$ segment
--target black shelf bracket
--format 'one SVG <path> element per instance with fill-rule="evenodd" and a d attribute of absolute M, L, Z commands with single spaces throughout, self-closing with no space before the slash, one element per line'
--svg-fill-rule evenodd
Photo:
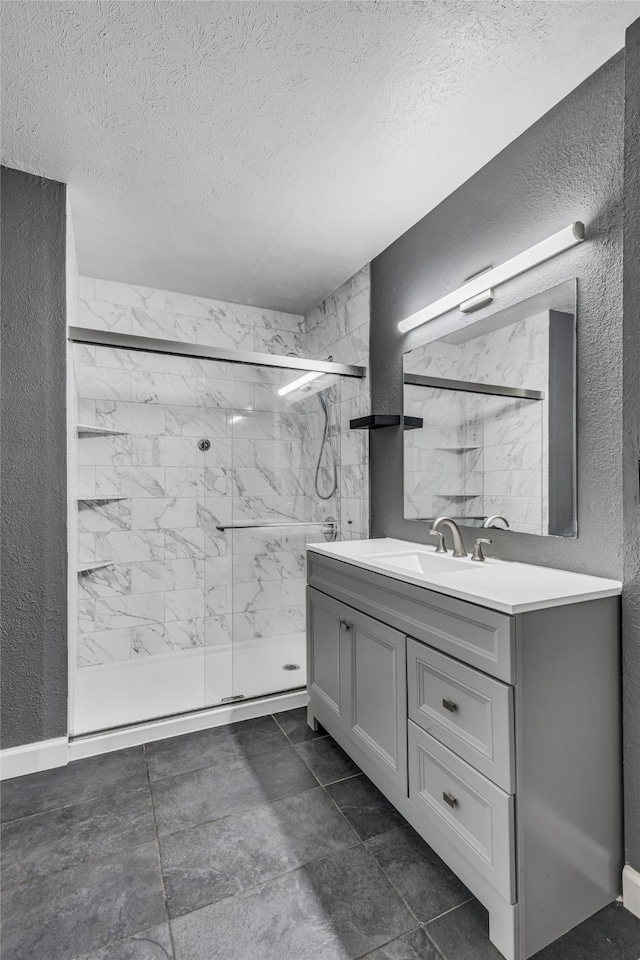
<path fill-rule="evenodd" d="M 401 419 L 400 415 L 380 415 L 372 415 L 350 420 L 350 429 L 357 430 L 370 430 L 393 426 L 399 426 L 402 420 L 404 430 L 423 428 L 423 418 L 405 416 Z"/>

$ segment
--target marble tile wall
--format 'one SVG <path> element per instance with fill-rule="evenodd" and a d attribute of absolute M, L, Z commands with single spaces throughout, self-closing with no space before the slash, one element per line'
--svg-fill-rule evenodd
<path fill-rule="evenodd" d="M 357 404 L 364 382 L 326 376 L 282 398 L 277 390 L 300 375 L 294 371 L 75 344 L 74 357 L 78 423 L 122 432 L 80 435 L 77 442 L 78 532 L 79 562 L 109 564 L 79 575 L 79 667 L 170 654 L 216 645 L 253 644 L 277 640 L 288 652 L 305 643 L 305 543 L 324 539 L 324 517 L 341 521 L 341 504 L 345 504 L 345 536 L 363 536 L 365 463 L 362 438 L 343 434 L 344 419 Z M 245 350 L 313 357 L 320 354 L 318 326 L 299 316 L 88 278 L 80 278 L 78 325 Z M 325 425 L 319 392 L 328 401 L 329 433 L 317 480 L 322 494 L 332 491 L 334 457 L 338 465 L 338 491 L 327 501 L 315 495 L 316 465 Z M 222 533 L 215 528 L 226 523 L 258 522 L 303 521 L 310 526 Z M 363 323 L 342 336 L 339 360 L 361 362 Z M 329 325 L 335 337 L 352 298 L 342 289 L 333 296 Z M 350 289 L 353 297 L 365 291 L 368 341 L 368 286 L 361 277 Z M 209 452 L 199 452 L 196 441 L 204 436 L 213 442 Z"/>
<path fill-rule="evenodd" d="M 323 526 L 249 532 L 221 532 L 216 528 L 227 523 L 318 521 L 337 511 L 312 493 L 321 424 L 315 393 L 288 400 L 277 393 L 291 378 L 291 371 L 76 344 L 75 376 L 79 397 L 78 422 L 119 432 L 78 437 L 79 563 L 104 562 L 110 565 L 80 575 L 80 666 L 229 642 L 233 625 L 234 637 L 254 640 L 286 626 L 296 633 L 304 633 L 304 544 L 322 535 Z M 339 408 L 339 382 L 327 387 L 334 411 Z M 204 436 L 212 442 L 209 451 L 199 451 L 197 441 Z M 319 478 L 325 488 L 331 478 L 326 464 Z"/>
<path fill-rule="evenodd" d="M 405 414 L 424 417 L 425 427 L 405 434 L 405 517 L 428 517 L 446 513 L 460 518 L 503 514 L 516 530 L 538 534 L 546 532 L 548 520 L 548 468 L 547 457 L 548 405 L 544 402 L 449 392 L 421 387 L 406 387 L 405 392 Z M 405 358 L 405 372 L 419 373 L 548 391 L 548 313 L 543 313 L 460 344 L 438 341 L 412 351 Z M 449 491 L 449 498 L 437 494 Z"/>
<path fill-rule="evenodd" d="M 310 356 L 316 359 L 327 359 L 330 355 L 334 361 L 368 367 L 369 358 L 370 304 L 370 272 L 368 264 L 347 281 L 305 317 L 304 331 Z M 368 379 L 362 380 L 344 378 L 341 384 L 339 435 L 336 442 L 341 468 L 340 477 L 341 539 L 361 539 L 369 536 L 369 513 L 368 432 L 349 430 L 349 420 L 370 413 L 370 394 Z"/>
<path fill-rule="evenodd" d="M 80 276 L 78 324 L 83 327 L 151 337 L 165 338 L 231 349 L 277 354 L 308 355 L 305 339 L 305 320 L 303 316 L 173 292 Z"/>

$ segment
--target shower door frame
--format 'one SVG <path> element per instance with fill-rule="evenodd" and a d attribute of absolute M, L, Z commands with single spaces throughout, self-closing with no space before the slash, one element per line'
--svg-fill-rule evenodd
<path fill-rule="evenodd" d="M 68 347 L 71 352 L 74 343 L 194 358 L 302 371 L 306 373 L 335 374 L 344 377 L 365 379 L 367 372 L 365 367 L 328 361 L 314 360 L 271 354 L 234 350 L 185 342 L 98 330 L 70 325 L 67 332 Z M 74 443 L 77 443 L 75 418 L 77 397 L 74 366 L 69 352 L 67 365 L 68 425 L 67 451 L 68 477 L 68 516 L 69 520 L 68 545 L 69 608 L 68 613 L 68 731 L 75 730 L 74 719 L 78 646 L 79 638 L 77 593 L 78 556 L 77 519 L 75 513 L 76 464 Z M 146 726 L 169 721 L 176 718 L 228 709 L 229 703 L 221 704 L 135 722 L 126 727 Z M 97 731 L 80 734 L 69 734 L 71 740 L 103 736 L 105 732 L 122 730 L 117 726 L 105 731 Z M 237 700 L 237 704 L 270 698 L 270 693 L 262 696 Z"/>

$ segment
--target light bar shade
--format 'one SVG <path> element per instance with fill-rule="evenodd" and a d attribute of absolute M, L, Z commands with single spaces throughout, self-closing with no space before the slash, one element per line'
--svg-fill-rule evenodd
<path fill-rule="evenodd" d="M 398 329 L 404 333 L 436 318 L 461 305 L 464 302 L 519 275 L 583 241 L 585 237 L 584 226 L 581 222 L 577 221 L 560 231 L 500 265 L 485 272 L 465 284 L 456 290 L 399 322 Z"/>
<path fill-rule="evenodd" d="M 278 390 L 279 396 L 284 396 L 324 375 L 322 372 L 310 372 L 286 385 Z"/>

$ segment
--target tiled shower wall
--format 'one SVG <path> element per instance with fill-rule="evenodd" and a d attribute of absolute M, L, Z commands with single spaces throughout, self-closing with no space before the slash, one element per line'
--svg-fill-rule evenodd
<path fill-rule="evenodd" d="M 427 518 L 444 514 L 473 517 L 502 514 L 517 531 L 546 534 L 548 523 L 548 386 L 549 316 L 546 312 L 458 344 L 440 341 L 421 346 L 405 356 L 405 372 L 539 390 L 545 393 L 545 400 L 539 401 L 488 396 L 414 386 L 405 386 L 405 414 L 424 417 L 424 429 L 405 432 L 405 516 Z"/>
<path fill-rule="evenodd" d="M 79 511 L 80 562 L 105 561 L 113 565 L 80 575 L 80 666 L 228 645 L 232 629 L 238 657 L 257 662 L 256 648 L 267 655 L 270 642 L 291 643 L 279 659 L 304 638 L 304 543 L 322 538 L 322 527 L 219 532 L 215 526 L 230 522 L 337 519 L 339 536 L 363 536 L 363 492 L 355 483 L 366 474 L 361 436 L 352 448 L 340 428 L 340 417 L 358 404 L 364 381 L 325 377 L 311 385 L 309 393 L 280 398 L 277 389 L 300 375 L 295 371 L 80 345 L 75 347 L 79 423 L 123 430 L 122 435 L 84 435 L 77 442 Z M 80 278 L 79 326 L 261 352 L 311 357 L 325 355 L 307 329 L 308 318 L 112 282 Z M 315 394 L 322 387 L 330 413 L 330 442 L 336 455 L 350 461 L 338 471 L 339 493 L 325 502 L 314 491 L 315 467 L 325 420 Z M 342 293 L 326 321 L 332 338 L 337 334 L 337 315 L 352 298 Z M 321 492 L 331 490 L 331 460 L 325 453 L 319 478 Z M 212 439 L 212 451 L 201 454 L 195 443 L 201 435 Z M 336 360 L 358 363 L 363 349 L 347 357 L 344 343 Z M 368 326 L 368 287 L 359 279 L 355 295 L 365 293 Z M 86 502 L 91 498 L 117 495 L 123 500 Z M 261 692 L 243 684 L 243 695 Z"/>
<path fill-rule="evenodd" d="M 299 315 L 235 304 L 168 291 L 146 288 L 110 281 L 80 277 L 78 326 L 148 337 L 157 337 L 240 350 L 276 354 L 306 355 L 305 318 Z"/>
<path fill-rule="evenodd" d="M 370 269 L 366 265 L 305 317 L 304 328 L 305 341 L 311 357 L 315 359 L 327 359 L 330 355 L 335 362 L 359 365 L 368 368 L 369 360 L 370 313 Z M 342 383 L 340 411 L 339 461 L 341 465 L 340 485 L 342 530 L 342 539 L 361 539 L 369 536 L 369 503 L 368 446 L 369 436 L 367 431 L 349 431 L 349 420 L 370 414 L 370 405 L 368 383 L 363 388 L 357 381 L 344 379 Z"/>

